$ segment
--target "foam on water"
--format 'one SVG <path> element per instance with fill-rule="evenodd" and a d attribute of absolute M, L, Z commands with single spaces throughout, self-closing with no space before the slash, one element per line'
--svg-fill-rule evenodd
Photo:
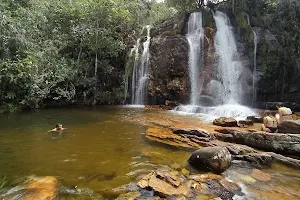
<path fill-rule="evenodd" d="M 189 115 L 196 115 L 200 117 L 203 121 L 210 122 L 219 117 L 232 117 L 239 120 L 240 119 L 244 119 L 249 116 L 253 116 L 258 114 L 257 113 L 248 107 L 237 104 L 224 104 L 226 105 L 222 105 L 214 107 L 207 107 L 191 105 L 184 105 L 178 106 L 173 110 L 180 114 Z"/>
<path fill-rule="evenodd" d="M 130 108 L 143 108 L 146 106 L 142 105 L 125 105 L 121 107 Z"/>

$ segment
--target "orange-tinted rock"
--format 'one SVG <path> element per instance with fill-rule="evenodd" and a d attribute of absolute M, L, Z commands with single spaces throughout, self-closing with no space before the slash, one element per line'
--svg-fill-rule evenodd
<path fill-rule="evenodd" d="M 251 176 L 255 179 L 260 181 L 267 182 L 271 180 L 270 174 L 269 174 L 257 169 L 254 169 L 252 172 Z"/>
<path fill-rule="evenodd" d="M 204 174 L 192 175 L 191 174 L 190 179 L 194 180 L 198 182 L 205 182 L 207 180 L 211 179 L 216 180 L 220 180 L 224 178 L 222 175 L 219 175 L 211 173 L 206 173 L 208 174 Z"/>
<path fill-rule="evenodd" d="M 181 183 L 180 177 L 178 175 L 180 174 L 176 171 L 162 170 L 157 170 L 156 173 L 157 176 L 156 177 L 160 178 L 176 187 L 178 187 Z"/>
<path fill-rule="evenodd" d="M 238 125 L 236 120 L 233 118 L 220 117 L 220 118 L 215 119 L 213 122 L 214 125 L 225 127 L 236 127 Z"/>
<path fill-rule="evenodd" d="M 26 194 L 25 192 L 23 200 L 50 200 L 55 199 L 57 194 L 57 190 L 58 182 L 56 178 L 49 176 L 42 178 L 36 178 L 36 177 L 32 179 L 26 184 L 25 188 Z"/>
<path fill-rule="evenodd" d="M 172 195 L 187 195 L 189 191 L 189 188 L 184 184 L 183 184 L 178 187 L 174 187 L 170 184 L 154 176 L 149 180 L 149 187 L 150 187 L 155 191 L 160 194 L 160 196 L 164 197 Z"/>

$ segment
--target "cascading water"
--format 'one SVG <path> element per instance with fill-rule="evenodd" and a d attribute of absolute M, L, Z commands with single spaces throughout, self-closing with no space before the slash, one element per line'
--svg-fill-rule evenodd
<path fill-rule="evenodd" d="M 131 103 L 134 103 L 135 98 L 134 93 L 135 95 L 135 90 L 137 83 L 138 74 L 139 58 L 139 51 L 140 43 L 140 39 L 138 39 L 134 48 L 135 56 L 133 69 L 132 76 L 132 80 L 131 84 L 132 90 L 132 96 Z"/>
<path fill-rule="evenodd" d="M 256 87 L 256 83 L 258 79 L 257 62 L 257 50 L 258 40 L 258 36 L 254 29 L 253 31 L 252 29 L 253 37 L 254 46 L 253 59 L 253 78 L 252 82 L 253 94 L 252 105 L 255 106 L 256 101 L 257 97 L 256 96 L 257 92 Z M 247 22 L 250 27 L 251 27 L 250 18 L 250 16 L 246 13 Z"/>
<path fill-rule="evenodd" d="M 202 13 L 200 12 L 193 12 L 195 13 L 191 13 L 189 18 L 188 25 L 188 32 L 186 36 L 187 39 L 189 44 L 189 73 L 191 86 L 190 103 L 190 104 L 194 105 L 198 105 L 201 92 L 200 79 L 199 81 L 200 69 L 202 64 L 203 58 L 203 56 L 204 32 L 202 24 Z"/>
<path fill-rule="evenodd" d="M 235 40 L 230 22 L 228 18 L 224 13 L 217 11 L 214 15 L 214 19 L 216 23 L 217 30 L 215 38 L 215 49 L 216 49 L 218 73 L 217 77 L 220 81 L 224 87 L 224 92 L 218 95 L 222 95 L 221 98 L 224 103 L 231 103 L 235 104 L 242 103 L 243 97 L 243 93 L 242 84 L 240 78 L 242 74 L 243 70 L 242 64 L 239 60 L 239 56 L 237 50 L 236 42 Z"/>
<path fill-rule="evenodd" d="M 254 47 L 254 56 L 253 67 L 254 65 L 253 72 L 253 105 L 254 107 L 256 102 L 257 96 L 256 83 L 258 78 L 257 65 L 257 50 L 258 38 L 257 34 L 253 29 L 253 33 Z"/>
<path fill-rule="evenodd" d="M 244 82 L 243 75 L 244 68 L 240 60 L 234 35 L 228 17 L 223 13 L 217 11 L 214 15 L 217 31 L 214 40 L 215 52 L 216 50 L 215 64 L 218 70 L 214 73 L 215 81 L 213 78 L 206 86 L 206 91 L 214 97 L 217 102 L 223 104 L 215 107 L 208 107 L 192 105 L 186 106 L 179 106 L 175 108 L 175 111 L 181 111 L 184 113 L 199 113 L 203 120 L 210 121 L 218 117 L 231 117 L 244 119 L 248 116 L 257 115 L 254 111 L 246 107 L 238 104 L 243 102 L 243 80 Z M 196 97 L 201 94 L 198 89 Z M 198 44 L 201 43 L 198 39 Z"/>
<path fill-rule="evenodd" d="M 126 104 L 127 100 L 128 89 L 129 81 L 129 73 L 126 71 L 128 70 L 127 67 L 125 71 L 124 84 L 125 84 L 124 87 L 125 91 L 124 92 L 124 104 Z M 139 40 L 138 39 L 137 43 L 133 48 L 132 47 L 129 55 L 129 59 L 127 60 L 131 61 L 132 59 L 133 53 L 136 52 L 137 46 L 138 46 L 137 44 L 139 44 Z M 135 55 L 134 64 L 134 66 L 137 59 L 136 56 Z"/>
<path fill-rule="evenodd" d="M 145 98 L 147 91 L 147 86 L 149 70 L 149 66 L 150 52 L 149 50 L 151 37 L 150 36 L 150 31 L 151 27 L 150 26 L 146 26 L 147 33 L 146 40 L 143 44 L 143 51 L 141 57 L 139 53 L 140 45 L 140 39 L 138 39 L 133 51 L 135 52 L 135 58 L 132 75 L 131 90 L 132 99 L 131 100 L 131 104 L 136 105 L 144 105 L 145 103 Z M 144 29 L 144 27 L 142 31 L 143 33 Z"/>

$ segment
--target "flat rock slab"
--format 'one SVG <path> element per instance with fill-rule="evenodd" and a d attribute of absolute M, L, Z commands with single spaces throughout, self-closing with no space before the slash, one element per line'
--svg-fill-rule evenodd
<path fill-rule="evenodd" d="M 152 172 L 144 177 L 138 182 L 138 186 L 142 188 L 150 188 L 156 192 L 160 197 L 165 197 L 173 195 L 182 195 L 186 196 L 189 192 L 189 188 L 186 184 L 182 183 L 178 172 L 170 170 L 161 169 L 154 172 Z"/>

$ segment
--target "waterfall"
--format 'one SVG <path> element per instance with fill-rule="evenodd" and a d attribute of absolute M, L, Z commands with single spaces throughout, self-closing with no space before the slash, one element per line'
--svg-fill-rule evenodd
<path fill-rule="evenodd" d="M 137 41 L 133 51 L 135 52 L 135 56 L 133 68 L 132 75 L 132 79 L 131 83 L 132 91 L 131 89 L 132 94 L 131 98 L 131 103 L 133 103 L 135 99 L 135 96 L 134 96 L 136 88 L 137 82 L 138 78 L 137 80 L 138 73 L 139 59 L 139 55 L 140 41 L 140 37 Z"/>
<path fill-rule="evenodd" d="M 243 97 L 242 82 L 241 77 L 243 70 L 242 64 L 239 60 L 239 55 L 237 51 L 236 41 L 235 40 L 230 22 L 228 18 L 224 13 L 217 11 L 214 15 L 214 19 L 216 23 L 217 30 L 215 38 L 215 44 L 217 63 L 218 72 L 217 73 L 217 77 L 224 87 L 224 91 L 222 93 L 216 94 L 224 103 L 231 103 L 235 104 L 238 103 L 242 103 Z"/>
<path fill-rule="evenodd" d="M 201 13 L 192 13 L 188 23 L 188 33 L 187 37 L 190 47 L 189 57 L 190 75 L 192 92 L 191 101 L 192 105 L 181 105 L 176 107 L 174 111 L 185 114 L 188 113 L 199 113 L 198 116 L 204 121 L 210 122 L 219 117 L 233 117 L 237 119 L 244 119 L 248 116 L 256 115 L 256 112 L 247 107 L 238 104 L 243 103 L 243 87 L 246 81 L 245 74 L 246 70 L 243 66 L 238 52 L 237 45 L 229 19 L 225 14 L 217 11 L 214 15 L 217 31 L 214 40 L 215 53 L 216 52 L 214 65 L 215 69 L 213 78 L 205 87 L 205 91 L 220 106 L 208 107 L 201 105 L 197 105 L 200 95 L 202 90 L 199 79 L 199 74 L 201 69 L 203 47 L 203 38 L 202 17 Z"/>
<path fill-rule="evenodd" d="M 150 26 L 146 26 L 147 33 L 146 40 L 143 44 L 143 51 L 141 56 L 141 58 L 139 54 L 140 44 L 140 39 L 137 40 L 137 43 L 135 47 L 135 59 L 132 76 L 132 85 L 131 83 L 132 89 L 132 97 L 131 104 L 140 105 L 146 104 L 145 103 L 145 98 L 147 91 L 148 74 L 149 72 L 148 68 L 149 68 L 150 51 L 149 50 L 151 37 L 150 36 Z"/>
<path fill-rule="evenodd" d="M 255 108 L 255 105 L 257 97 L 256 98 L 257 92 L 256 87 L 256 83 L 258 79 L 257 62 L 257 50 L 258 40 L 258 36 L 254 29 L 253 31 L 252 29 L 253 37 L 254 46 L 253 59 L 253 78 L 252 83 L 253 95 L 252 104 Z M 249 14 L 246 13 L 245 15 L 246 15 L 248 25 L 251 27 L 250 18 Z"/>
<path fill-rule="evenodd" d="M 258 38 L 257 34 L 253 29 L 253 33 L 254 47 L 254 56 L 253 67 L 254 65 L 253 72 L 253 105 L 254 107 L 256 102 L 257 96 L 256 83 L 258 78 L 257 75 L 258 77 L 257 66 L 257 50 Z"/>
<path fill-rule="evenodd" d="M 126 104 L 127 100 L 128 89 L 129 81 L 129 73 L 126 71 L 128 70 L 126 67 L 125 71 L 124 84 L 125 84 L 124 87 L 124 104 Z M 129 63 L 132 59 L 132 58 L 134 51 L 136 54 L 136 50 L 139 45 L 137 44 L 139 44 L 139 40 L 137 40 L 136 46 L 135 44 L 133 48 L 131 48 L 130 53 L 128 57 Z M 135 56 L 134 63 L 135 66 L 136 60 L 137 60 L 139 59 Z"/>
<path fill-rule="evenodd" d="M 245 16 L 246 14 L 247 23 L 250 27 L 251 26 L 250 22 L 250 18 L 249 14 L 246 13 Z"/>
<path fill-rule="evenodd" d="M 201 92 L 200 80 L 199 79 L 201 65 L 203 60 L 203 56 L 204 32 L 202 24 L 202 13 L 200 12 L 193 12 L 195 13 L 191 13 L 189 18 L 188 25 L 188 32 L 186 36 L 189 46 L 189 73 L 191 86 L 190 103 L 193 105 L 198 105 Z"/>

